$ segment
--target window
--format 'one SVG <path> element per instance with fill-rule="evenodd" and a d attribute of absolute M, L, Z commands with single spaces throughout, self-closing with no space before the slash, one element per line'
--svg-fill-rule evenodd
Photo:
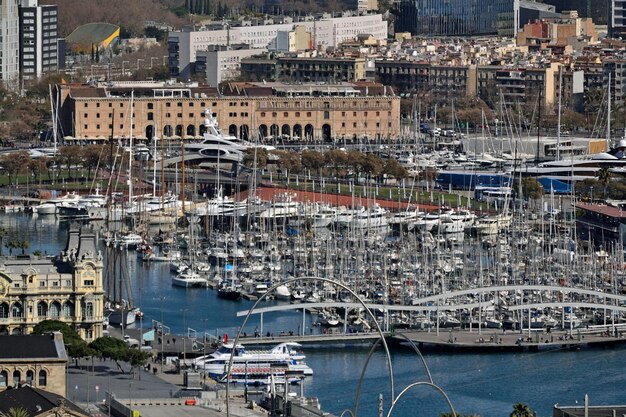
<path fill-rule="evenodd" d="M 328 111 L 324 111 L 323 117 L 325 120 L 329 119 L 329 113 Z"/>
<path fill-rule="evenodd" d="M 189 102 L 189 107 L 194 107 L 194 102 Z"/>
<path fill-rule="evenodd" d="M 84 126 L 85 131 L 87 128 L 88 130 L 88 126 L 86 123 Z"/>
<path fill-rule="evenodd" d="M 147 106 L 147 108 L 151 110 L 152 109 L 154 108 L 154 104 L 152 103 L 148 103 Z"/>
<path fill-rule="evenodd" d="M 147 115 L 147 120 L 154 120 L 154 116 L 153 112 L 148 112 Z"/>
<path fill-rule="evenodd" d="M 300 117 L 300 112 L 295 112 L 295 117 Z"/>
<path fill-rule="evenodd" d="M 16 387 L 17 387 L 20 382 L 21 378 L 21 372 L 17 370 L 16 369 L 13 373 L 13 386 Z"/>
<path fill-rule="evenodd" d="M 170 102 L 166 102 L 166 107 L 171 107 L 171 103 Z"/>
<path fill-rule="evenodd" d="M 17 303 L 13 305 L 12 310 L 12 317 L 22 317 L 22 308 L 21 304 Z"/>
<path fill-rule="evenodd" d="M 68 302 L 63 305 L 63 316 L 67 318 L 69 318 L 73 316 L 74 314 L 73 304 L 72 304 Z"/>
<path fill-rule="evenodd" d="M 84 118 L 88 118 L 88 113 L 84 113 Z"/>
<path fill-rule="evenodd" d="M 261 112 L 260 115 L 261 117 L 265 117 L 266 115 L 266 113 L 265 112 Z"/>
<path fill-rule="evenodd" d="M 284 112 L 283 115 L 283 117 L 288 118 L 286 117 L 290 117 L 289 116 L 288 112 Z"/>
<path fill-rule="evenodd" d="M 46 386 L 47 384 L 47 373 L 45 370 L 41 370 L 39 371 L 38 386 Z"/>
<path fill-rule="evenodd" d="M 312 112 L 311 114 L 311 112 L 307 112 L 306 115 L 306 117 L 311 117 Z"/>
<path fill-rule="evenodd" d="M 45 303 L 43 302 L 39 302 L 37 305 L 37 313 L 38 317 L 46 317 L 47 313 L 47 307 Z"/>
<path fill-rule="evenodd" d="M 272 112 L 272 117 L 277 117 L 277 113 L 276 112 Z"/>
<path fill-rule="evenodd" d="M 33 383 L 34 377 L 34 373 L 32 370 L 28 370 L 26 373 L 26 383 L 30 385 L 34 384 Z"/>
<path fill-rule="evenodd" d="M 180 118 L 184 117 L 183 116 L 183 114 L 181 113 L 177 113 L 177 117 Z"/>
<path fill-rule="evenodd" d="M 177 105 L 178 107 L 182 107 L 182 102 L 178 102 Z"/>
<path fill-rule="evenodd" d="M 88 103 L 84 103 L 84 108 L 88 108 Z"/>
<path fill-rule="evenodd" d="M 356 128 L 357 127 L 357 123 L 355 121 L 353 124 L 353 128 Z"/>
<path fill-rule="evenodd" d="M 1 303 L 0 306 L 0 318 L 8 318 L 9 309 L 7 304 L 5 303 Z"/>
<path fill-rule="evenodd" d="M 0 388 L 4 388 L 7 387 L 8 374 L 7 371 L 3 371 L 1 372 L 0 373 Z"/>
<path fill-rule="evenodd" d="M 54 319 L 58 319 L 60 315 L 60 304 L 57 303 L 59 302 L 53 302 L 50 306 L 49 313 L 50 317 Z"/>
<path fill-rule="evenodd" d="M 194 114 L 193 113 L 189 113 L 189 117 L 192 118 L 194 117 Z"/>
<path fill-rule="evenodd" d="M 94 280 L 85 280 L 84 282 L 84 286 L 93 286 L 94 284 Z"/>

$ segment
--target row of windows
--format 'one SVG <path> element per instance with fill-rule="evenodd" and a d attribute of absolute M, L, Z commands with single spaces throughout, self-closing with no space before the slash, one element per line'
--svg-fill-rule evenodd
<path fill-rule="evenodd" d="M 32 370 L 26 370 L 26 377 L 25 381 L 22 381 L 22 376 L 20 371 L 16 370 L 12 374 L 12 386 L 16 387 L 23 382 L 30 385 L 34 385 L 33 384 L 35 372 Z M 9 376 L 8 371 L 4 370 L 0 372 L 0 388 L 7 388 L 9 381 Z M 38 373 L 38 386 L 47 386 L 47 372 L 44 370 L 40 370 Z"/>
<path fill-rule="evenodd" d="M 72 318 L 75 314 L 74 304 L 70 302 L 66 302 L 62 305 L 56 301 L 49 304 L 43 301 L 37 302 L 37 317 L 48 317 L 57 318 L 61 317 L 61 313 L 63 318 Z M 9 317 L 16 318 L 22 318 L 24 313 L 22 304 L 18 302 L 14 303 L 11 307 L 6 303 L 0 303 L 0 318 L 8 319 Z M 93 317 L 94 313 L 94 306 L 92 302 L 81 302 L 81 312 L 83 317 Z"/>
<path fill-rule="evenodd" d="M 295 112 L 294 115 L 296 117 L 301 117 L 301 112 Z M 267 113 L 262 111 L 260 114 L 261 117 L 266 117 Z M 272 112 L 270 117 L 277 117 L 277 112 Z M 283 117 L 289 117 L 289 112 L 283 112 Z M 306 112 L 306 117 L 312 117 L 312 112 Z M 368 117 L 368 112 L 366 111 L 362 113 L 364 117 Z M 358 112 L 354 111 L 352 115 L 353 117 L 357 117 Z M 342 111 L 340 116 L 345 117 L 346 116 L 346 112 Z M 380 117 L 380 111 L 376 111 L 375 114 L 378 117 Z M 325 118 L 329 118 L 325 116 L 330 112 L 324 111 Z M 242 117 L 245 114 L 246 117 L 248 113 L 242 113 Z M 233 113 L 228 113 L 232 118 Z M 234 117 L 238 114 L 234 113 Z M 387 114 L 387 112 L 384 113 Z"/>

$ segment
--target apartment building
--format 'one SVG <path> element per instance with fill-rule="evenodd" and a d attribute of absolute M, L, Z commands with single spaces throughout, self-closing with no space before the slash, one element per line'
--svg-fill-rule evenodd
<path fill-rule="evenodd" d="M 0 83 L 4 84 L 10 88 L 17 88 L 19 76 L 19 19 L 18 0 L 2 0 L 0 3 Z"/>
<path fill-rule="evenodd" d="M 323 49 L 336 46 L 343 42 L 354 39 L 360 34 L 370 34 L 377 39 L 386 39 L 388 33 L 387 28 L 387 23 L 380 14 L 332 17 L 296 22 L 253 26 L 227 27 L 222 29 L 212 30 L 195 30 L 191 28 L 185 28 L 180 31 L 170 32 L 168 36 L 168 49 L 170 74 L 175 77 L 187 78 L 193 73 L 197 51 L 206 50 L 212 45 L 248 44 L 251 48 L 268 49 L 276 46 L 276 40 L 279 32 L 288 32 L 299 26 L 311 33 L 313 46 Z"/>
<path fill-rule="evenodd" d="M 57 48 L 57 5 L 47 5 L 39 6 L 36 0 L 20 0 L 19 17 L 21 30 L 19 38 L 20 62 L 20 68 L 23 79 L 28 79 L 37 78 L 48 72 L 56 71 L 58 59 Z"/>
<path fill-rule="evenodd" d="M 366 60 L 362 58 L 313 57 L 309 58 L 301 57 L 279 57 L 276 61 L 276 80 L 279 81 L 293 83 L 313 82 L 334 83 L 346 81 L 347 82 L 355 82 L 365 79 Z"/>

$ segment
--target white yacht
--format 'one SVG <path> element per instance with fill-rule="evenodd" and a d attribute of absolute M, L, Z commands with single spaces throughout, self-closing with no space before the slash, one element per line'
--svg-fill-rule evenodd
<path fill-rule="evenodd" d="M 198 143 L 185 143 L 184 148 L 185 154 L 184 158 L 186 163 L 193 165 L 199 165 L 229 163 L 238 163 L 242 161 L 245 149 L 258 146 L 255 144 L 241 140 L 237 137 L 223 134 L 218 127 L 218 121 L 212 114 L 211 109 L 205 109 L 205 115 L 203 140 Z M 164 161 L 165 165 L 173 165 L 182 162 L 182 155 Z M 270 146 L 258 145 L 259 148 L 264 148 L 268 150 L 272 150 L 276 148 Z"/>
<path fill-rule="evenodd" d="M 313 375 L 313 371 L 304 361 L 306 356 L 299 351 L 301 344 L 290 342 L 286 342 L 276 346 L 270 351 L 247 351 L 242 344 L 235 346 L 231 343 L 222 344 L 214 353 L 194 359 L 193 363 L 198 370 L 204 372 L 210 377 L 219 382 L 226 382 L 230 360 L 232 359 L 231 377 L 229 382 L 246 382 L 250 384 L 264 384 L 272 376 L 285 377 L 285 371 L 299 371 L 305 376 Z"/>
<path fill-rule="evenodd" d="M 259 218 L 264 219 L 279 219 L 297 216 L 300 210 L 300 203 L 296 201 L 293 201 L 293 196 L 288 194 L 284 194 L 277 197 L 266 210 L 261 211 L 259 214 Z"/>
<path fill-rule="evenodd" d="M 172 277 L 172 285 L 177 286 L 188 288 L 189 287 L 198 287 L 207 285 L 207 280 L 201 276 L 196 272 L 188 269 Z"/>
<path fill-rule="evenodd" d="M 40 215 L 53 215 L 57 213 L 59 206 L 65 203 L 72 202 L 77 202 L 81 198 L 77 193 L 72 192 L 60 197 L 47 200 L 38 205 L 33 208 L 33 212 L 34 212 Z"/>
<path fill-rule="evenodd" d="M 486 216 L 478 218 L 474 224 L 474 228 L 478 234 L 483 235 L 491 235 L 500 233 L 504 229 L 510 226 L 512 219 L 510 215 L 503 214 L 499 214 L 494 216 Z"/>
<path fill-rule="evenodd" d="M 439 224 L 440 214 L 435 212 L 433 212 L 419 217 L 415 220 L 408 223 L 407 227 L 409 231 L 430 232 Z"/>
<path fill-rule="evenodd" d="M 378 228 L 385 227 L 389 225 L 388 217 L 388 211 L 376 204 L 374 206 L 367 210 L 357 213 L 353 218 L 349 226 L 350 227 L 358 229 L 371 228 Z"/>

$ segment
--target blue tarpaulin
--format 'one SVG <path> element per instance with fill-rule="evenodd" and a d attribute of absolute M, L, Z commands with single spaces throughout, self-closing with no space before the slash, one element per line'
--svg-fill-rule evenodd
<path fill-rule="evenodd" d="M 552 178 L 546 177 L 538 178 L 539 183 L 543 186 L 546 193 L 563 194 L 568 194 L 572 192 L 571 184 Z"/>

